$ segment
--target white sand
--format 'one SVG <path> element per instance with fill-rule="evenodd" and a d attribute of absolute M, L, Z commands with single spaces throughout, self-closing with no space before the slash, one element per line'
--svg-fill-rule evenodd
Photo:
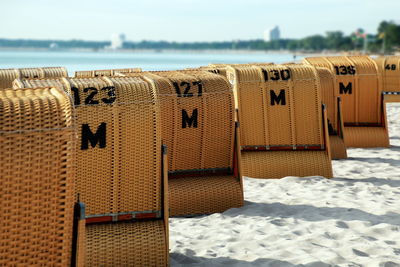
<path fill-rule="evenodd" d="M 231 209 L 223 213 L 193 218 L 170 218 L 170 257 L 172 266 L 325 266 L 333 265 L 344 266 L 400 266 L 400 104 L 391 104 L 388 108 L 388 117 L 392 147 L 388 149 L 348 149 L 349 158 L 345 160 L 334 160 L 333 165 L 335 178 L 310 177 L 306 178 L 287 177 L 279 180 L 245 179 L 245 206 L 238 209 Z"/>

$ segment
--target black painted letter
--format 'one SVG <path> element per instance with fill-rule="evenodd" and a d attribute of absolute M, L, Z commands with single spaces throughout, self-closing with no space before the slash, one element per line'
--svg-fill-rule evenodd
<path fill-rule="evenodd" d="M 346 85 L 348 86 L 344 86 L 344 85 L 341 81 L 339 85 L 340 87 L 340 94 L 352 94 L 352 83 L 350 82 Z"/>
<path fill-rule="evenodd" d="M 270 101 L 271 105 L 275 105 L 275 102 L 278 105 L 286 105 L 285 91 L 286 90 L 282 89 L 279 94 L 278 97 L 275 93 L 275 91 L 271 90 L 270 91 L 270 96 L 271 100 Z"/>
<path fill-rule="evenodd" d="M 92 148 L 96 147 L 97 143 L 99 143 L 99 148 L 105 148 L 106 146 L 106 123 L 104 122 L 99 125 L 95 134 L 94 135 L 88 124 L 82 124 L 81 135 L 82 135 L 81 140 L 81 150 L 87 150 L 89 146 L 89 141 L 90 143 Z"/>
<path fill-rule="evenodd" d="M 182 109 L 182 128 L 187 128 L 187 127 L 191 128 L 193 125 L 193 128 L 197 128 L 198 122 L 198 110 L 196 109 L 193 110 L 191 117 L 190 118 L 186 110 Z"/>

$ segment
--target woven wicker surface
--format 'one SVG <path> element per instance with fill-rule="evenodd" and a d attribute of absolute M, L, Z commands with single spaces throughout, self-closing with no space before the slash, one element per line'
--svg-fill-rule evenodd
<path fill-rule="evenodd" d="M 386 56 L 384 57 L 379 57 L 375 59 L 374 59 L 377 64 L 378 68 L 379 71 L 382 76 L 383 82 L 383 91 L 388 92 L 400 92 L 400 56 Z"/>
<path fill-rule="evenodd" d="M 41 88 L 37 89 L 0 90 L 0 164 L 1 168 L 0 183 L 0 266 L 69 266 L 71 259 L 71 248 L 74 198 L 73 194 L 74 190 L 73 154 L 74 146 L 74 126 L 72 122 L 72 106 L 66 94 L 60 90 L 53 88 Z"/>
<path fill-rule="evenodd" d="M 328 118 L 328 122 L 331 128 L 336 132 L 338 132 L 338 120 L 337 99 L 338 95 L 335 89 L 335 83 L 333 73 L 327 68 L 317 67 L 317 71 L 321 86 L 321 97 L 322 103 L 326 105 L 327 109 Z"/>
<path fill-rule="evenodd" d="M 389 103 L 400 102 L 400 95 L 398 94 L 386 94 L 388 95 L 384 95 L 384 102 Z"/>
<path fill-rule="evenodd" d="M 242 152 L 241 158 L 242 162 L 242 175 L 255 178 L 281 178 L 287 176 L 297 176 L 301 177 L 308 176 L 323 176 L 327 178 L 332 178 L 332 169 L 330 157 L 326 151 L 269 151 L 267 152 Z"/>
<path fill-rule="evenodd" d="M 44 78 L 53 78 L 64 77 L 68 77 L 68 73 L 66 68 L 62 67 L 43 67 L 42 69 L 44 73 Z"/>
<path fill-rule="evenodd" d="M 96 132 L 96 128 L 104 122 L 107 126 L 105 147 L 101 148 L 98 143 L 93 149 L 89 142 L 88 149 L 82 149 L 82 131 L 78 131 L 77 156 L 77 190 L 80 194 L 81 200 L 86 203 L 87 215 L 128 212 L 133 211 L 158 211 L 162 210 L 161 187 L 161 143 L 159 106 L 154 90 L 147 82 L 140 78 L 74 78 L 46 80 L 26 80 L 15 85 L 22 84 L 26 86 L 37 86 L 41 84 L 53 84 L 71 92 L 76 105 L 76 120 L 78 125 L 88 124 L 93 132 Z M 97 94 L 88 100 L 89 95 L 97 90 Z M 116 243 L 108 245 L 118 247 Z M 88 251 L 86 257 L 91 257 Z M 137 254 L 131 256 L 136 257 Z"/>
<path fill-rule="evenodd" d="M 32 79 L 14 83 L 17 86 L 32 87 L 53 85 L 58 86 L 67 91 L 77 88 L 71 91 L 76 107 L 76 121 L 79 129 L 78 134 L 78 141 L 76 146 L 77 156 L 76 172 L 78 177 L 77 184 L 77 190 L 81 195 L 81 201 L 85 203 L 87 215 L 136 211 L 161 211 L 161 172 L 161 150 L 161 126 L 159 122 L 159 105 L 155 98 L 153 90 L 147 82 L 140 78 L 111 78 L 103 77 L 100 78 Z M 102 129 L 106 128 L 105 144 L 101 145 L 98 141 L 93 148 L 90 142 L 86 142 L 82 135 L 84 125 L 87 125 L 93 134 Z M 135 177 L 135 179 L 127 179 L 127 177 Z M 87 145 L 83 150 L 82 145 Z"/>
<path fill-rule="evenodd" d="M 141 222 L 92 225 L 87 226 L 86 238 L 87 240 L 86 247 L 87 251 L 86 254 L 85 266 L 167 266 L 168 260 L 168 253 L 165 249 L 166 239 L 165 241 L 164 225 L 162 220 Z"/>
<path fill-rule="evenodd" d="M 31 68 L 9 69 L 0 69 L 0 89 L 11 88 L 12 86 L 12 82 L 16 79 L 40 78 L 45 78 L 66 77 L 68 76 L 66 69 L 62 67 L 44 67 L 42 68 Z"/>
<path fill-rule="evenodd" d="M 84 220 L 80 220 L 78 224 L 78 229 L 79 235 L 77 241 L 77 248 L 76 263 L 76 267 L 82 267 L 85 265 L 86 253 L 86 221 Z"/>
<path fill-rule="evenodd" d="M 331 146 L 332 159 L 342 159 L 347 158 L 346 148 L 343 136 L 345 135 L 344 131 L 343 122 L 340 117 L 343 112 L 338 102 L 338 91 L 335 87 L 336 85 L 334 75 L 328 68 L 316 67 L 321 86 L 321 95 L 322 103 L 326 105 L 327 109 L 327 116 L 329 127 L 330 142 Z"/>
<path fill-rule="evenodd" d="M 13 80 L 19 77 L 19 71 L 16 69 L 0 69 L 0 89 L 2 89 L 11 88 Z"/>
<path fill-rule="evenodd" d="M 298 150 L 302 147 L 318 147 L 323 152 L 319 153 L 309 153 L 310 157 L 304 156 L 295 156 L 304 154 L 296 151 L 290 151 L 283 153 L 279 151 L 270 151 L 242 152 L 242 165 L 243 175 L 260 178 L 276 178 L 288 175 L 301 176 L 305 173 L 312 175 L 322 175 L 326 177 L 332 177 L 332 172 L 330 158 L 328 154 L 326 137 L 328 129 L 323 126 L 321 94 L 321 86 L 315 68 L 303 65 L 271 65 L 255 66 L 231 66 L 227 68 L 228 80 L 233 84 L 236 97 L 240 127 L 240 144 L 243 150 L 250 148 L 266 147 L 273 150 L 285 147 Z M 278 158 L 289 153 L 295 153 L 291 157 L 291 161 L 299 161 L 295 164 L 286 164 L 277 168 L 271 167 L 267 160 L 271 160 L 271 164 L 275 164 L 274 155 Z M 303 166 L 304 171 L 297 171 L 296 165 Z M 325 166 L 322 170 L 318 165 Z"/>
<path fill-rule="evenodd" d="M 384 127 L 345 127 L 346 135 L 345 142 L 348 147 L 358 147 L 362 148 L 375 147 L 389 147 L 389 139 L 387 129 Z"/>
<path fill-rule="evenodd" d="M 372 59 L 366 56 L 339 56 L 337 57 L 306 58 L 304 62 L 317 66 L 327 67 L 332 70 L 335 75 L 336 79 L 338 94 L 342 97 L 343 105 L 343 117 L 345 125 L 348 123 L 363 125 L 361 124 L 372 123 L 381 124 L 381 114 L 382 100 L 381 96 L 382 90 L 382 82 L 375 63 Z M 351 93 L 345 91 L 350 89 L 351 85 Z"/>
<path fill-rule="evenodd" d="M 340 138 L 338 135 L 330 135 L 329 138 L 330 138 L 331 156 L 332 159 L 346 159 L 347 157 L 347 148 L 344 139 Z"/>
<path fill-rule="evenodd" d="M 321 116 L 322 112 L 321 107 L 320 83 L 316 76 L 315 68 L 303 66 L 290 66 L 274 65 L 261 68 L 257 66 L 231 68 L 227 71 L 234 74 L 233 81 L 238 100 L 239 115 L 241 126 L 241 146 L 259 146 L 304 145 L 306 144 L 323 145 L 323 133 Z M 287 81 L 282 80 L 274 81 L 272 80 L 264 81 L 263 71 L 270 72 L 276 72 L 289 71 L 292 77 Z M 277 97 L 281 92 L 285 93 L 285 104 L 274 102 L 271 96 L 273 92 Z"/>
<path fill-rule="evenodd" d="M 141 72 L 141 69 L 139 68 L 128 68 L 124 69 L 117 69 L 101 70 L 81 71 L 76 71 L 75 73 L 75 77 L 78 78 L 92 78 L 106 76 L 124 76 L 121 74 L 132 73 Z"/>
<path fill-rule="evenodd" d="M 238 180 L 234 180 L 232 176 L 206 176 L 202 177 L 192 177 L 174 178 L 169 180 L 170 194 L 169 198 L 170 204 L 170 212 L 171 216 L 204 214 L 213 213 L 217 211 L 224 211 L 230 208 L 237 208 L 243 206 L 243 193 Z"/>
<path fill-rule="evenodd" d="M 344 56 L 340 57 L 305 58 L 305 62 L 314 65 L 327 67 L 331 69 L 335 75 L 338 92 L 342 99 L 344 128 L 345 138 L 345 142 L 347 146 L 358 147 L 372 147 L 387 146 L 388 136 L 383 97 L 382 98 L 383 86 L 381 74 L 378 70 L 378 64 L 370 58 L 366 56 Z M 351 129 L 352 132 L 348 134 L 346 129 Z M 381 126 L 381 131 L 376 128 Z M 355 129 L 358 125 L 361 129 Z M 360 134 L 359 139 L 356 134 Z"/>
<path fill-rule="evenodd" d="M 162 113 L 163 139 L 167 146 L 169 151 L 169 171 L 205 169 L 216 168 L 228 168 L 232 166 L 234 142 L 233 95 L 226 80 L 219 76 L 205 72 L 192 72 L 189 74 L 177 72 L 166 72 L 164 73 L 157 73 L 157 77 L 148 75 L 157 85 L 160 95 Z M 192 94 L 192 96 L 183 96 L 187 83 L 191 85 L 187 95 Z M 197 113 L 197 119 L 191 123 L 183 118 L 195 118 L 193 112 Z M 181 91 L 181 98 L 177 93 L 174 83 L 178 85 Z M 201 90 L 198 85 L 192 85 L 201 82 Z"/>
<path fill-rule="evenodd" d="M 76 167 L 77 179 L 77 191 L 80 195 L 80 200 L 86 204 L 86 215 L 116 214 L 126 212 L 161 211 L 166 200 L 162 198 L 161 134 L 160 105 L 155 91 L 151 84 L 140 77 L 100 77 L 93 78 L 33 79 L 14 82 L 15 86 L 35 87 L 42 84 L 52 84 L 70 92 L 76 108 L 75 116 L 78 127 L 78 141 L 76 145 L 77 161 Z M 127 224 L 121 223 L 109 225 L 88 225 L 86 237 L 86 265 L 97 266 L 112 266 L 137 264 L 137 266 L 163 266 L 157 262 L 167 262 L 168 220 L 165 218 L 154 221 Z M 98 132 L 102 124 L 106 126 L 105 142 L 102 146 L 100 141 L 94 144 L 84 141 L 84 125 L 88 125 L 92 133 Z M 153 253 L 150 257 L 145 253 Z"/>
<path fill-rule="evenodd" d="M 170 179 L 170 210 L 172 216 L 183 215 L 201 214 L 215 212 L 221 212 L 231 207 L 242 206 L 243 198 L 241 180 L 229 174 L 225 177 L 220 177 L 221 183 L 214 183 L 214 178 L 203 175 L 201 171 L 218 169 L 233 170 L 234 135 L 235 137 L 233 94 L 227 81 L 224 77 L 204 71 L 183 71 L 181 72 L 164 72 L 144 73 L 143 75 L 157 87 L 160 97 L 162 114 L 163 140 L 168 147 L 169 163 L 169 171 L 171 175 L 178 173 L 190 173 L 194 178 L 173 178 L 180 181 L 176 182 Z M 208 190 L 213 186 L 217 186 L 218 190 Z M 205 189 L 209 191 L 209 195 L 204 195 Z M 195 186 L 191 181 L 197 181 Z"/>
<path fill-rule="evenodd" d="M 223 77 L 227 77 L 226 74 L 227 67 L 232 66 L 254 66 L 252 65 L 259 66 L 264 66 L 274 64 L 272 63 L 243 63 L 241 64 L 210 64 L 207 66 L 202 66 L 199 68 L 197 70 L 203 70 L 208 71 L 213 73 L 222 75 Z M 196 70 L 197 69 L 190 69 L 192 70 Z"/>

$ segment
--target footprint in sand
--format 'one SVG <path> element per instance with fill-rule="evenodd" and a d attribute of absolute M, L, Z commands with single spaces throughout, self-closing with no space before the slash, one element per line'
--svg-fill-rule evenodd
<path fill-rule="evenodd" d="M 341 221 L 337 221 L 336 223 L 336 227 L 344 229 L 349 229 L 349 227 L 345 222 Z"/>
<path fill-rule="evenodd" d="M 284 226 L 285 224 L 284 220 L 278 219 L 276 219 L 269 222 L 271 223 L 278 226 Z"/>
<path fill-rule="evenodd" d="M 400 265 L 400 264 L 394 262 L 388 261 L 389 262 L 380 263 L 379 266 L 386 267 L 399 267 Z"/>
<path fill-rule="evenodd" d="M 352 249 L 353 253 L 357 255 L 358 256 L 365 257 L 369 257 L 369 254 L 366 253 L 356 249 Z"/>

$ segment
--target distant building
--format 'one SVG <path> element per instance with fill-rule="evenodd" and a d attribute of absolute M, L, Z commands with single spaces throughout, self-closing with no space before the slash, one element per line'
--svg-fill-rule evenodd
<path fill-rule="evenodd" d="M 126 38 L 125 34 L 113 34 L 111 38 L 111 44 L 110 48 L 113 49 L 119 49 L 123 48 L 123 45 L 126 39 Z"/>
<path fill-rule="evenodd" d="M 278 26 L 275 26 L 275 27 L 271 29 L 264 32 L 264 41 L 268 42 L 269 41 L 273 41 L 280 40 L 280 30 Z"/>

